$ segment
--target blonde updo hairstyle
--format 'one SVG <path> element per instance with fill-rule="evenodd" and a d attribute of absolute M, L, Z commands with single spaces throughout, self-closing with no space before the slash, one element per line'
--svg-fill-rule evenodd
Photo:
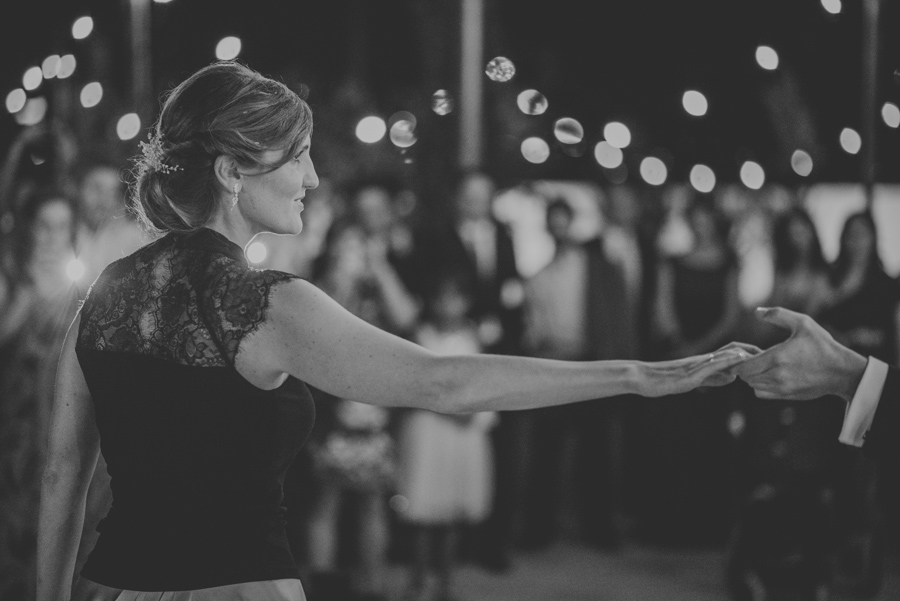
<path fill-rule="evenodd" d="M 160 116 L 151 131 L 151 149 L 136 159 L 135 179 L 131 193 L 133 209 L 146 227 L 155 232 L 190 232 L 206 224 L 215 212 L 220 185 L 214 172 L 216 157 L 223 155 L 232 157 L 242 169 L 274 171 L 293 158 L 302 142 L 312 131 L 312 113 L 306 102 L 284 84 L 265 77 L 240 63 L 224 60 L 202 68 L 172 90 L 164 102 Z M 284 150 L 276 163 L 265 163 L 262 158 L 266 150 Z"/>

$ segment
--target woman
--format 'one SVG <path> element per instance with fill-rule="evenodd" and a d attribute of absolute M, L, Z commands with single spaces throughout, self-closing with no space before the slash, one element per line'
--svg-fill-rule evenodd
<path fill-rule="evenodd" d="M 865 356 L 872 355 L 893 364 L 896 359 L 896 319 L 898 303 L 898 289 L 896 281 L 886 274 L 878 253 L 877 231 L 873 217 L 870 212 L 861 212 L 850 216 L 845 223 L 841 233 L 839 254 L 832 268 L 832 283 L 835 289 L 833 304 L 822 316 L 822 322 L 829 326 L 836 340 Z"/>
<path fill-rule="evenodd" d="M 390 415 L 388 409 L 345 399 L 332 398 L 319 416 L 316 431 L 309 445 L 318 482 L 316 498 L 312 506 L 309 527 L 309 556 L 312 569 L 311 582 L 314 596 L 324 598 L 346 598 L 348 594 L 341 586 L 347 581 L 337 573 L 339 519 L 343 502 L 352 500 L 358 522 L 356 548 L 358 556 L 355 587 L 360 598 L 383 599 L 384 577 L 387 568 L 388 522 L 386 494 L 394 479 L 394 442 L 389 430 Z M 357 317 L 386 331 L 400 335 L 412 333 L 418 314 L 418 308 L 389 261 L 384 244 L 374 244 L 356 219 L 336 222 L 329 232 L 325 251 L 316 265 L 315 283 L 334 300 Z M 362 197 L 356 193 L 353 205 L 358 205 Z"/>
<path fill-rule="evenodd" d="M 877 230 L 872 214 L 865 211 L 849 216 L 842 229 L 839 254 L 832 268 L 832 284 L 835 290 L 832 305 L 821 314 L 820 322 L 827 327 L 838 342 L 865 356 L 873 356 L 892 364 L 897 364 L 898 283 L 886 274 L 878 254 Z M 854 567 L 843 576 L 861 590 L 875 590 L 883 556 L 880 550 L 885 531 L 895 535 L 900 529 L 900 516 L 896 509 L 900 491 L 891 478 L 878 478 L 879 472 L 894 473 L 893 466 L 843 449 L 839 453 L 837 496 L 838 509 L 837 524 L 842 565 Z M 881 522 L 881 511 L 885 514 L 886 529 Z"/>
<path fill-rule="evenodd" d="M 533 408 L 631 392 L 651 396 L 682 392 L 702 384 L 723 384 L 734 379 L 726 372 L 749 351 L 736 346 L 713 354 L 656 364 L 625 361 L 575 363 L 496 356 L 438 356 L 359 320 L 308 282 L 282 272 L 249 270 L 242 250 L 258 233 L 299 234 L 303 198 L 319 182 L 310 157 L 311 114 L 308 106 L 286 87 L 236 63 L 222 62 L 203 68 L 174 89 L 166 101 L 149 144 L 144 144 L 135 186 L 136 209 L 145 221 L 166 235 L 106 269 L 92 287 L 64 342 L 52 419 L 49 455 L 43 482 L 39 539 L 38 600 L 68 599 L 85 492 L 102 442 L 115 499 L 77 587 L 99 599 L 145 599 L 141 591 L 188 591 L 161 598 L 219 599 L 229 595 L 260 600 L 305 598 L 283 531 L 281 478 L 312 426 L 314 409 L 304 381 L 337 397 L 362 400 L 373 405 L 415 407 L 449 413 Z"/>
<path fill-rule="evenodd" d="M 653 423 L 647 440 L 654 441 L 649 461 L 656 470 L 648 480 L 646 524 L 650 535 L 674 543 L 702 544 L 721 541 L 726 536 L 729 513 L 731 467 L 729 452 L 732 442 L 727 426 L 730 407 L 720 390 L 708 393 L 692 392 L 685 395 L 682 403 L 664 403 L 654 407 Z M 658 271 L 656 322 L 666 341 L 665 356 L 675 358 L 711 351 L 734 335 L 740 314 L 737 280 L 738 263 L 728 241 L 729 223 L 717 208 L 712 197 L 695 197 L 687 208 L 686 218 L 693 238 L 693 246 L 687 254 L 660 264 Z M 683 440 L 690 440 L 690 444 L 678 444 Z"/>
<path fill-rule="evenodd" d="M 58 349 L 76 309 L 77 292 L 66 272 L 67 263 L 74 257 L 75 212 L 73 201 L 55 190 L 39 190 L 28 197 L 17 216 L 13 237 L 11 271 L 0 271 L 0 599 L 30 599 L 34 597 L 33 575 L 35 556 L 33 543 L 37 534 L 41 468 L 45 457 L 45 443 L 51 410 Z"/>
<path fill-rule="evenodd" d="M 773 225 L 773 244 L 775 268 L 773 289 L 766 306 L 780 306 L 815 317 L 819 315 L 831 300 L 832 290 L 829 280 L 828 265 L 823 255 L 820 242 L 813 222 L 808 213 L 801 208 L 794 208 L 778 218 Z"/>

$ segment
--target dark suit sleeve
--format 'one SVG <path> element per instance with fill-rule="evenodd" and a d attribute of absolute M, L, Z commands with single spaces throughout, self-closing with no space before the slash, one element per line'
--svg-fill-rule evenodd
<path fill-rule="evenodd" d="M 870 429 L 866 436 L 863 448 L 868 455 L 881 459 L 885 458 L 891 461 L 900 461 L 900 368 L 890 367 L 874 418 Z"/>

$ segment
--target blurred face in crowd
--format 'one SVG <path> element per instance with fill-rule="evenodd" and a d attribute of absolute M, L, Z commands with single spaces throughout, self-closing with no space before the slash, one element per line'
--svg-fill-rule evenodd
<path fill-rule="evenodd" d="M 392 201 L 390 194 L 386 189 L 378 186 L 372 186 L 361 189 L 354 199 L 355 208 L 361 225 L 368 235 L 375 235 L 386 233 L 392 227 L 394 219 Z"/>
<path fill-rule="evenodd" d="M 304 207 L 302 202 L 307 190 L 316 188 L 319 181 L 310 156 L 310 139 L 308 135 L 298 149 L 297 154 L 274 171 L 259 173 L 251 172 L 243 174 L 241 190 L 237 206 L 245 220 L 252 224 L 256 232 L 270 232 L 278 234 L 298 234 L 302 229 L 301 213 Z M 269 150 L 263 154 L 263 162 L 276 163 L 283 158 L 283 151 Z"/>
<path fill-rule="evenodd" d="M 337 271 L 347 276 L 354 276 L 360 274 L 365 270 L 366 254 L 366 242 L 364 233 L 359 227 L 351 226 L 345 228 L 339 232 L 329 250 L 331 257 L 331 263 Z"/>
<path fill-rule="evenodd" d="M 847 231 L 845 235 L 844 242 L 850 254 L 851 259 L 855 264 L 864 265 L 870 261 L 872 255 L 875 251 L 875 234 L 872 230 L 869 223 L 862 219 L 854 219 L 847 227 Z"/>
<path fill-rule="evenodd" d="M 91 169 L 85 176 L 80 189 L 80 194 L 86 220 L 93 226 L 97 226 L 123 208 L 123 204 L 125 192 L 117 171 L 111 167 L 99 166 Z"/>
<path fill-rule="evenodd" d="M 455 281 L 447 281 L 440 284 L 438 292 L 435 297 L 434 301 L 433 311 L 436 318 L 440 323 L 451 324 L 458 323 L 465 319 L 471 307 L 471 302 L 469 298 Z"/>
<path fill-rule="evenodd" d="M 74 217 L 70 206 L 64 199 L 54 199 L 45 202 L 37 212 L 32 228 L 32 259 L 37 262 L 58 261 L 72 250 L 72 230 Z"/>
<path fill-rule="evenodd" d="M 457 193 L 456 201 L 457 215 L 461 220 L 476 220 L 489 219 L 491 212 L 491 206 L 495 190 L 493 182 L 489 177 L 483 174 L 478 173 L 470 175 L 461 183 Z"/>
<path fill-rule="evenodd" d="M 564 208 L 560 207 L 550 207 L 547 212 L 547 230 L 553 239 L 558 242 L 568 240 L 570 235 L 572 219 L 572 214 Z"/>

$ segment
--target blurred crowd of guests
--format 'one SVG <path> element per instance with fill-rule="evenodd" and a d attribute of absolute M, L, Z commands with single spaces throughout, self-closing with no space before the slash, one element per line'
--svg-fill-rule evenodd
<path fill-rule="evenodd" d="M 627 398 L 521 412 L 451 416 L 411 410 L 391 411 L 318 392 L 315 433 L 285 481 L 291 541 L 315 599 L 383 599 L 388 560 L 409 565 L 408 599 L 450 598 L 455 564 L 464 559 L 498 571 L 509 569 L 513 550 L 540 550 L 565 537 L 611 552 L 629 538 L 680 546 L 729 543 L 728 579 L 735 597 L 748 598 L 760 587 L 805 590 L 817 594 L 840 581 L 864 591 L 877 589 L 880 552 L 897 541 L 897 491 L 878 479 L 879 467 L 836 441 L 844 411 L 838 399 L 824 400 L 831 412 L 791 402 L 760 402 L 739 382 L 729 387 L 658 400 Z M 411 188 L 391 179 L 368 179 L 343 185 L 323 181 L 307 202 L 304 233 L 297 237 L 262 236 L 269 253 L 261 265 L 308 277 L 358 318 L 439 353 L 523 354 L 554 359 L 664 359 L 709 352 L 736 338 L 768 347 L 784 336 L 754 321 L 738 290 L 748 251 L 716 197 L 678 191 L 678 201 L 663 206 L 626 185 L 599 190 L 587 209 L 560 189 L 526 183 L 511 187 L 539 205 L 547 260 L 525 277 L 520 258 L 535 244 L 497 216 L 497 185 L 485 172 L 461 172 L 443 210 L 428 216 Z M 0 251 L 0 599 L 27 599 L 31 595 L 39 487 L 58 349 L 86 287 L 106 265 L 149 241 L 126 209 L 123 175 L 118 166 L 88 165 L 73 181 L 48 183 L 16 171 L 28 144 L 14 143 L 0 176 L 2 244 Z M 845 222 L 836 261 L 826 262 L 813 221 L 796 198 L 784 208 L 760 210 L 774 275 L 766 303 L 811 314 L 854 350 L 897 363 L 899 283 L 886 274 L 878 255 L 877 226 L 868 212 L 854 214 Z M 84 549 L 111 500 L 102 459 L 89 495 Z"/>

